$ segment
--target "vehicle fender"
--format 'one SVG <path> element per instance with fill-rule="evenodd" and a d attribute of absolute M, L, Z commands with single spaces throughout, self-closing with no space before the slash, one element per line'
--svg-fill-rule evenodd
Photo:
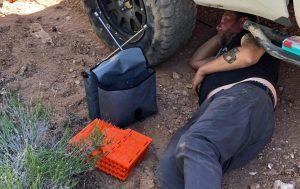
<path fill-rule="evenodd" d="M 300 26 L 300 1 L 298 0 L 296 0 L 292 3 L 294 3 L 294 9 L 295 15 L 298 25 L 299 28 Z"/>
<path fill-rule="evenodd" d="M 291 23 L 289 19 L 289 14 L 287 6 L 289 2 L 288 0 L 194 0 L 196 4 L 205 6 L 218 8 L 223 9 L 236 11 L 243 12 L 263 17 L 276 22 L 285 26 L 291 26 Z M 295 8 L 300 9 L 299 3 L 300 4 L 299 0 L 295 0 L 294 3 L 296 2 Z M 298 14 L 300 14 L 300 10 L 298 12 Z"/>

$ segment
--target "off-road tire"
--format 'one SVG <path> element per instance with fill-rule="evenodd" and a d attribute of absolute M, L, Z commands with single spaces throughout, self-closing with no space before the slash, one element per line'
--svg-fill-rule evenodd
<path fill-rule="evenodd" d="M 186 43 L 191 36 L 196 22 L 196 14 L 197 10 L 193 0 L 143 0 L 146 11 L 146 16 L 148 29 L 144 33 L 139 40 L 129 44 L 126 47 L 138 46 L 142 48 L 147 58 L 150 65 L 157 65 L 172 55 L 181 47 Z M 115 49 L 116 46 L 111 38 L 93 13 L 96 11 L 101 11 L 97 3 L 97 0 L 82 0 L 83 6 L 96 33 L 110 48 Z M 118 36 L 115 36 L 121 45 L 126 40 Z M 105 20 L 107 18 L 100 17 Z"/>

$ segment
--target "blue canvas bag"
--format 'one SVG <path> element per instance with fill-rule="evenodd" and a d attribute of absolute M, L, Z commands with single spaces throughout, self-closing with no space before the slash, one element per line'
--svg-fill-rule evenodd
<path fill-rule="evenodd" d="M 120 127 L 126 126 L 137 121 L 140 121 L 157 112 L 156 93 L 156 82 L 155 71 L 148 67 L 148 63 L 141 49 L 136 47 L 123 50 L 123 46 L 142 33 L 148 26 L 145 26 L 121 46 L 119 45 L 117 41 L 103 22 L 96 12 L 94 13 L 115 42 L 119 48 L 111 55 L 102 62 L 83 74 L 89 115 L 91 119 L 99 118 Z M 116 54 L 119 49 L 121 51 Z"/>
<path fill-rule="evenodd" d="M 143 120 L 147 117 L 157 112 L 156 93 L 156 82 L 155 71 L 148 67 L 144 54 L 140 48 L 129 48 L 131 49 L 126 49 L 120 52 L 111 58 L 103 62 L 98 66 L 90 71 L 89 75 L 85 80 L 85 86 L 89 112 L 90 119 L 100 118 L 118 126 L 123 127 L 135 122 Z"/>

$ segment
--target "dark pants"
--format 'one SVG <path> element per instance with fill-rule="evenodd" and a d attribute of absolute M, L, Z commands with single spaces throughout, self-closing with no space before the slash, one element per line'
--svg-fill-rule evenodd
<path fill-rule="evenodd" d="M 265 91 L 255 86 L 248 83 L 240 83 L 229 89 L 221 91 L 203 103 L 198 111 L 183 128 L 179 129 L 172 138 L 158 166 L 157 173 L 160 189 L 221 189 L 222 174 L 229 170 L 240 167 L 255 157 L 264 147 L 270 140 L 274 129 L 275 123 L 274 111 L 272 101 Z"/>

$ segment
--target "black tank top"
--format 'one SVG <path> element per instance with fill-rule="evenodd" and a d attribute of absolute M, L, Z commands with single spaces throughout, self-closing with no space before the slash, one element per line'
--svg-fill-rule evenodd
<path fill-rule="evenodd" d="M 209 93 L 213 90 L 217 88 L 228 84 L 235 83 L 240 81 L 251 77 L 255 77 L 262 78 L 267 80 L 275 86 L 278 80 L 279 65 L 279 61 L 275 58 L 266 53 L 261 57 L 258 63 L 254 65 L 249 67 L 236 70 L 220 72 L 207 75 L 202 82 L 199 92 L 199 104 L 201 104 L 206 98 Z M 218 56 L 222 55 L 223 53 L 240 46 L 241 38 L 248 32 L 242 31 L 234 37 L 230 43 L 226 47 L 221 48 L 217 55 Z"/>

